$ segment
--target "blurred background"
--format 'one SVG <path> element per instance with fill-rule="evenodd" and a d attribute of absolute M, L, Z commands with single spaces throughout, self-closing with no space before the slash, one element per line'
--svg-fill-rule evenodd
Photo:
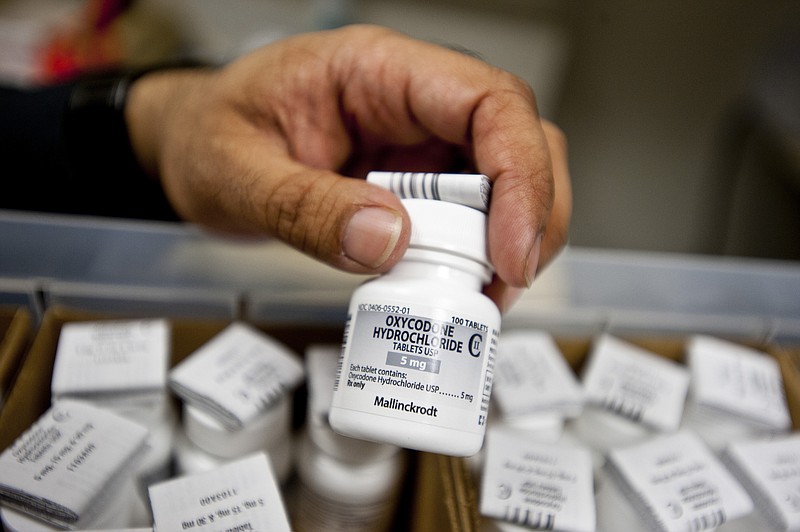
<path fill-rule="evenodd" d="M 290 34 L 356 22 L 378 23 L 420 38 L 470 49 L 492 63 L 516 73 L 535 87 L 541 114 L 559 124 L 568 136 L 574 191 L 574 214 L 570 241 L 573 246 L 796 260 L 800 258 L 800 2 L 789 0 L 739 0 L 647 2 L 632 0 L 565 1 L 529 0 L 235 0 L 140 0 L 136 1 L 0 0 L 0 76 L 4 83 L 32 85 L 67 79 L 82 71 L 117 64 L 146 65 L 181 57 L 222 64 L 253 48 Z"/>

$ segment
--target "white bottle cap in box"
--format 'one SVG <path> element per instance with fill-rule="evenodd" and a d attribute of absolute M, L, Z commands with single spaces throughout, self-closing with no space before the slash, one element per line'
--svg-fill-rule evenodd
<path fill-rule="evenodd" d="M 203 472 L 215 469 L 229 462 L 235 458 L 223 458 L 213 455 L 198 447 L 188 439 L 183 431 L 179 431 L 176 435 L 174 444 L 176 472 L 178 476 Z M 274 442 L 272 447 L 265 449 L 278 482 L 283 483 L 287 481 L 292 471 L 292 439 L 288 437 Z"/>
<path fill-rule="evenodd" d="M 289 428 L 291 412 L 291 402 L 288 397 L 284 397 L 239 430 L 229 430 L 216 418 L 199 408 L 185 403 L 183 407 L 184 417 L 184 426 L 186 434 L 193 443 L 205 451 L 222 458 L 229 458 L 238 457 L 258 450 L 262 450 L 272 446 L 274 442 L 289 436 Z"/>
<path fill-rule="evenodd" d="M 303 482 L 313 484 L 313 490 L 325 494 L 332 499 L 339 499 L 343 507 L 349 505 L 353 506 L 371 504 L 385 499 L 398 485 L 396 481 L 402 473 L 405 463 L 404 455 L 396 453 L 383 459 L 368 460 L 355 463 L 347 463 L 326 452 L 317 452 L 313 443 L 308 438 L 299 440 L 298 449 L 297 471 Z"/>
<path fill-rule="evenodd" d="M 344 436 L 334 432 L 327 420 L 313 419 L 309 418 L 307 427 L 309 439 L 321 450 L 330 456 L 338 460 L 355 464 L 384 460 L 398 453 L 400 449 L 396 446 L 388 444 L 375 442 Z"/>
<path fill-rule="evenodd" d="M 332 399 L 340 349 L 338 345 L 311 345 L 305 351 L 305 362 L 309 393 L 307 421 L 306 425 L 309 438 L 318 448 L 335 459 L 352 463 L 364 463 L 388 458 L 400 451 L 397 446 L 347 437 L 334 432 L 328 420 L 328 415 Z"/>
<path fill-rule="evenodd" d="M 143 493 L 146 494 L 146 486 L 150 483 L 161 480 L 169 476 L 171 467 L 173 442 L 177 426 L 177 420 L 178 416 L 172 403 L 168 402 L 169 407 L 165 409 L 161 421 L 149 427 L 149 432 L 146 442 L 146 450 L 137 466 L 136 475 L 145 488 Z"/>

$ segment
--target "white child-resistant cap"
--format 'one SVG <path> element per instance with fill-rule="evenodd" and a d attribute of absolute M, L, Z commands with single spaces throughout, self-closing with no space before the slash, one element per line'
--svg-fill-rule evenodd
<path fill-rule="evenodd" d="M 210 414 L 197 407 L 184 403 L 184 427 L 186 435 L 196 446 L 207 452 L 222 458 L 231 458 L 241 456 L 245 454 L 270 447 L 279 440 L 288 437 L 291 413 L 291 401 L 287 398 L 283 398 L 271 408 L 264 412 L 250 423 L 241 429 L 233 431 L 227 428 Z"/>
<path fill-rule="evenodd" d="M 487 214 L 473 208 L 449 202 L 425 199 L 401 199 L 402 203 L 408 212 L 411 222 L 410 248 L 427 249 L 446 252 L 473 260 L 487 268 L 491 267 L 488 261 L 486 230 Z"/>
<path fill-rule="evenodd" d="M 307 426 L 308 435 L 311 441 L 321 450 L 330 456 L 342 461 L 350 463 L 366 463 L 384 460 L 399 452 L 399 447 L 392 445 L 347 437 L 334 432 L 326 420 L 317 417 L 309 419 Z"/>
<path fill-rule="evenodd" d="M 391 191 L 401 198 L 409 198 L 430 199 L 455 203 L 471 207 L 486 212 L 489 207 L 492 184 L 489 178 L 482 174 L 461 174 L 439 173 L 370 171 L 367 176 L 367 181 L 381 187 Z"/>

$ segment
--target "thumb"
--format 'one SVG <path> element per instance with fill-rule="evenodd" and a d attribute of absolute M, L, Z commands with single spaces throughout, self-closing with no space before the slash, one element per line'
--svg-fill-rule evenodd
<path fill-rule="evenodd" d="M 360 273 L 374 273 L 387 271 L 401 258 L 407 248 L 410 234 L 410 221 L 398 198 L 393 193 L 360 179 L 344 177 L 333 172 L 303 167 L 300 171 L 292 172 L 281 179 L 272 179 L 271 188 L 262 205 L 265 212 L 266 231 L 309 255 L 340 269 Z"/>

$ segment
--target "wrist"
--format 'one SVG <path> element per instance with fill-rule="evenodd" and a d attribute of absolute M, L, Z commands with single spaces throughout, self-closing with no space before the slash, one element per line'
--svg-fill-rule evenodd
<path fill-rule="evenodd" d="M 95 165 L 111 161 L 115 168 L 157 174 L 156 150 L 161 119 L 166 108 L 164 95 L 169 92 L 170 84 L 161 84 L 151 88 L 145 79 L 176 76 L 183 72 L 199 71 L 196 64 L 178 64 L 139 70 L 103 73 L 81 79 L 74 83 L 68 102 L 65 118 L 65 136 L 72 163 L 80 172 L 91 168 Z"/>
<path fill-rule="evenodd" d="M 133 169 L 139 165 L 132 151 L 124 118 L 124 109 L 130 85 L 135 78 L 135 74 L 89 76 L 74 83 L 69 97 L 64 125 L 66 143 L 72 165 L 78 173 L 92 172 L 97 165 L 112 161 L 118 168 Z"/>
<path fill-rule="evenodd" d="M 174 117 L 180 104 L 188 92 L 193 90 L 198 79 L 206 75 L 205 69 L 197 68 L 193 69 L 171 69 L 154 71 L 138 77 L 129 86 L 124 109 L 124 119 L 132 153 L 143 170 L 153 176 L 159 175 L 160 148 L 163 144 L 163 136 L 167 130 L 165 123 Z"/>
<path fill-rule="evenodd" d="M 132 136 L 135 130 L 128 122 L 128 117 L 138 112 L 137 108 L 129 109 L 130 100 L 140 80 L 155 74 L 146 71 L 134 72 L 107 73 L 83 78 L 71 84 L 63 116 L 62 136 L 65 160 L 64 175 L 70 212 L 139 218 L 176 219 L 176 215 L 160 182 L 152 178 L 156 173 L 155 157 L 137 147 Z M 153 131 L 157 133 L 162 124 L 155 122 Z M 146 118 L 147 123 L 154 122 L 151 115 Z"/>

